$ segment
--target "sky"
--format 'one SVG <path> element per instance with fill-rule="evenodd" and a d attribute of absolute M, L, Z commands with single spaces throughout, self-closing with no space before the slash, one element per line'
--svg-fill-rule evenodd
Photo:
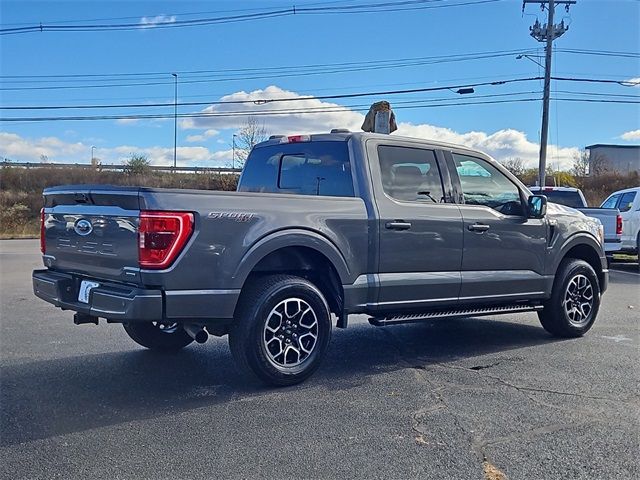
<path fill-rule="evenodd" d="M 520 157 L 529 168 L 537 165 L 542 107 L 542 80 L 514 81 L 543 76 L 543 46 L 529 35 L 529 28 L 537 19 L 545 24 L 547 15 L 537 5 L 508 0 L 299 0 L 292 15 L 293 1 L 108 1 L 104 0 L 60 1 L 2 0 L 0 8 L 0 76 L 0 157 L 18 161 L 38 162 L 45 156 L 49 162 L 88 163 L 93 155 L 104 163 L 121 163 L 134 154 L 145 154 L 156 166 L 173 163 L 175 78 L 177 73 L 179 115 L 199 114 L 178 119 L 177 146 L 179 166 L 230 166 L 232 162 L 232 137 L 253 113 L 271 134 L 320 133 L 335 128 L 359 129 L 369 104 L 384 99 L 392 103 L 399 126 L 398 134 L 463 144 L 484 151 L 500 161 Z M 553 77 L 615 81 L 619 84 L 553 80 L 550 113 L 548 162 L 556 169 L 567 169 L 583 147 L 597 143 L 640 144 L 640 0 L 579 0 L 566 12 L 563 6 L 556 9 L 556 20 L 570 26 L 567 32 L 554 42 Z M 225 23 L 185 26 L 179 22 L 226 17 Z M 474 85 L 474 93 L 461 95 L 455 91 L 463 85 Z M 42 25 L 44 30 L 15 33 L 15 29 Z M 41 109 L 45 106 L 88 106 L 92 108 Z M 154 114 L 163 118 L 112 118 Z M 376 95 L 338 98 L 334 96 L 364 93 Z M 410 93 L 389 93 L 409 89 L 428 90 Z M 42 121 L 14 121 L 23 118 L 38 118 Z M 60 28 L 87 26 L 67 32 Z M 84 120 L 56 119 L 83 116 Z M 256 14 L 254 18 L 228 18 Z M 96 105 L 121 106 L 100 109 Z"/>

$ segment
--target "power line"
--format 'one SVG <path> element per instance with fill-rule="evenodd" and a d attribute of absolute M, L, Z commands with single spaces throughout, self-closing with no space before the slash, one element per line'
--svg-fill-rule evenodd
<path fill-rule="evenodd" d="M 295 109 L 289 109 L 262 111 L 202 112 L 178 114 L 178 118 L 227 118 L 251 116 L 275 116 L 309 114 L 336 113 L 359 111 L 363 112 L 368 110 L 369 104 L 345 106 L 310 107 Z M 173 118 L 174 114 L 135 114 L 133 115 L 105 115 L 83 116 L 51 117 L 18 117 L 0 118 L 0 122 L 33 122 L 115 120 L 125 120 L 160 119 Z M 499 100 L 455 102 L 432 104 L 434 103 L 418 103 L 411 105 L 399 105 L 394 109 L 432 108 L 454 106 L 487 105 L 532 102 L 541 100 L 536 97 L 531 98 Z M 631 104 L 636 105 L 640 104 L 640 100 L 634 101 L 628 100 L 592 99 L 564 98 L 554 98 L 551 100 L 558 101 L 615 104 Z"/>
<path fill-rule="evenodd" d="M 138 104 L 76 105 L 60 105 L 38 106 L 0 106 L 0 110 L 48 110 L 71 109 L 96 109 L 119 108 L 144 108 L 167 107 L 174 106 L 174 102 L 170 103 Z M 193 102 L 178 102 L 177 106 L 206 106 L 223 104 L 252 103 L 263 103 L 266 101 L 256 100 L 237 101 L 231 102 L 219 101 L 211 100 L 213 101 Z M 527 91 L 525 92 L 513 92 L 496 94 L 480 95 L 474 95 L 474 98 L 482 98 L 500 96 L 507 96 L 540 93 L 536 91 Z M 292 101 L 299 100 L 309 100 L 309 98 L 301 97 L 291 98 Z M 443 86 L 442 90 L 448 90 L 449 88 Z M 284 99 L 275 99 L 274 102 L 281 101 Z M 402 102 L 395 101 L 394 105 Z M 434 99 L 430 101 L 436 101 L 439 99 Z M 450 100 L 451 96 L 445 99 Z M 314 100 L 319 97 L 313 97 Z"/>
<path fill-rule="evenodd" d="M 250 68 L 185 70 L 172 72 L 166 71 L 140 72 L 133 73 L 129 72 L 107 73 L 30 75 L 0 75 L 3 83 L 20 81 L 21 83 L 44 79 L 54 82 L 69 81 L 79 81 L 91 79 L 97 79 L 97 81 L 117 81 L 129 77 L 150 77 L 146 79 L 164 78 L 171 73 L 177 73 L 182 77 L 190 75 L 211 74 L 224 77 L 236 74 L 250 74 L 258 72 L 268 72 L 295 71 L 307 69 L 348 67 L 375 66 L 396 62 L 417 62 L 433 60 L 458 59 L 482 59 L 488 56 L 508 56 L 518 54 L 528 54 L 535 53 L 537 49 L 524 48 L 508 50 L 499 50 L 461 54 L 456 54 L 420 57 L 414 57 L 352 62 L 346 62 L 300 65 L 254 67 Z M 640 53 L 602 50 L 569 49 L 557 48 L 553 51 L 562 53 L 631 58 L 640 58 Z"/>
<path fill-rule="evenodd" d="M 70 24 L 40 24 L 26 26 L 0 29 L 0 35 L 10 35 L 49 31 L 66 32 L 111 31 L 119 31 L 136 30 L 152 28 L 177 28 L 241 22 L 288 16 L 311 14 L 375 13 L 425 9 L 445 8 L 477 5 L 500 2 L 505 0 L 451 0 L 456 3 L 444 3 L 450 0 L 403 0 L 399 1 L 393 1 L 342 6 L 338 5 L 326 5 L 317 7 L 307 6 L 296 6 L 252 13 L 182 20 L 171 18 L 151 24 L 139 22 L 134 23 Z M 144 16 L 148 18 L 154 16 Z"/>
<path fill-rule="evenodd" d="M 198 106 L 244 104 L 259 104 L 312 100 L 332 100 L 372 96 L 381 96 L 453 90 L 464 88 L 472 88 L 486 86 L 493 86 L 541 80 L 543 78 L 539 77 L 514 78 L 510 79 L 442 86 L 393 90 L 314 96 L 284 97 L 270 99 L 266 98 L 241 100 L 218 100 L 191 102 L 179 102 L 177 106 Z M 112 104 L 76 105 L 0 106 L 0 110 L 49 110 L 72 109 L 97 109 L 120 108 L 143 108 L 166 107 L 174 106 L 174 102 L 164 102 L 162 103 L 134 103 Z M 624 81 L 607 79 L 580 78 L 568 77 L 551 77 L 558 81 L 596 83 L 601 84 L 634 85 Z M 604 95 L 636 98 L 638 95 L 624 95 L 592 94 L 596 95 Z M 574 92 L 582 94 L 591 94 L 587 92 Z M 566 91 L 563 93 L 575 93 Z"/>
<path fill-rule="evenodd" d="M 456 90 L 462 88 L 470 88 L 474 87 L 502 85 L 514 83 L 520 83 L 534 80 L 538 80 L 542 77 L 524 77 L 511 79 L 453 85 L 406 89 L 367 92 L 314 96 L 286 97 L 267 99 L 269 98 L 244 100 L 223 100 L 203 102 L 183 102 L 179 105 L 186 106 L 213 105 L 244 104 L 254 104 L 261 105 L 269 103 L 298 101 L 311 100 L 331 100 L 372 96 L 395 95 L 401 94 L 418 93 L 449 90 Z M 173 103 L 159 103 L 155 104 L 122 104 L 115 106 L 96 105 L 86 106 L 86 108 L 115 108 L 119 107 L 130 108 L 145 108 L 155 106 L 164 107 L 173 105 Z M 77 108 L 77 106 L 43 106 L 42 109 L 53 108 Z M 2 109 L 18 109 L 15 107 L 0 107 Z"/>
<path fill-rule="evenodd" d="M 220 71 L 209 77 L 187 77 L 187 79 L 181 80 L 181 84 L 213 83 L 246 80 L 265 79 L 335 74 L 340 73 L 388 69 L 458 62 L 511 56 L 522 51 L 520 50 L 511 50 L 468 54 L 428 57 L 419 57 L 408 59 L 359 62 L 351 62 L 340 64 L 330 64 L 295 67 L 274 67 L 278 68 L 290 68 L 290 71 L 283 71 L 265 74 L 246 75 L 242 76 L 232 71 L 226 72 Z M 88 89 L 105 88 L 168 85 L 170 81 L 164 80 L 160 81 L 140 81 L 120 83 L 94 84 L 58 85 L 19 87 L 1 87 L 0 91 L 26 91 L 49 90 Z M 97 81 L 107 82 L 118 81 L 121 79 L 108 79 L 97 79 Z M 26 80 L 19 80 L 20 85 Z M 167 74 L 158 78 L 166 78 Z M 66 79 L 63 81 L 78 81 Z M 181 72 L 175 72 L 182 76 Z"/>

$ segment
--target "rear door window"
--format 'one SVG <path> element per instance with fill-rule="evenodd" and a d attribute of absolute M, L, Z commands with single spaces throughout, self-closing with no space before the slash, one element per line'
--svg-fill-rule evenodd
<path fill-rule="evenodd" d="M 238 189 L 247 192 L 262 192 L 349 197 L 354 197 L 354 190 L 347 141 L 318 141 L 270 145 L 254 148 L 247 161 Z"/>
<path fill-rule="evenodd" d="M 624 192 L 621 196 L 618 206 L 619 212 L 626 212 L 630 210 L 633 206 L 634 200 L 635 200 L 636 192 Z"/>
<path fill-rule="evenodd" d="M 430 150 L 398 146 L 379 145 L 378 150 L 378 156 L 380 164 L 383 188 L 387 195 L 397 200 L 433 203 L 444 203 L 444 196 L 442 182 L 434 151 Z"/>

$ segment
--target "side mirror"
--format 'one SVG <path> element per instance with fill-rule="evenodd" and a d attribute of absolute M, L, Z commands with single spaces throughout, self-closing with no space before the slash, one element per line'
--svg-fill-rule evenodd
<path fill-rule="evenodd" d="M 528 205 L 529 218 L 535 218 L 537 219 L 542 218 L 546 215 L 547 209 L 547 197 L 543 195 L 533 195 L 528 198 L 527 206 Z"/>

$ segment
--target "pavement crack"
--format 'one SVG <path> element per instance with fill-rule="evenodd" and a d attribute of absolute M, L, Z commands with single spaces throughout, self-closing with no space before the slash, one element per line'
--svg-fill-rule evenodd
<path fill-rule="evenodd" d="M 505 380 L 499 376 L 487 374 L 481 374 L 483 377 L 492 379 L 500 383 L 505 386 L 515 389 L 521 392 L 528 392 L 547 393 L 557 395 L 569 396 L 579 398 L 609 401 L 623 403 L 627 403 L 628 399 L 620 399 L 611 397 L 603 396 L 590 395 L 578 392 L 569 392 L 544 388 L 518 385 Z M 477 371 L 483 368 L 469 367 L 461 367 L 453 365 L 448 365 L 440 363 L 436 363 L 437 366 L 444 368 L 465 371 L 473 370 Z M 491 365 L 495 366 L 496 364 Z"/>
<path fill-rule="evenodd" d="M 469 370 L 473 370 L 477 371 L 479 370 L 488 369 L 499 365 L 503 362 L 496 362 L 491 364 L 485 365 L 479 365 L 471 367 L 469 367 Z"/>

